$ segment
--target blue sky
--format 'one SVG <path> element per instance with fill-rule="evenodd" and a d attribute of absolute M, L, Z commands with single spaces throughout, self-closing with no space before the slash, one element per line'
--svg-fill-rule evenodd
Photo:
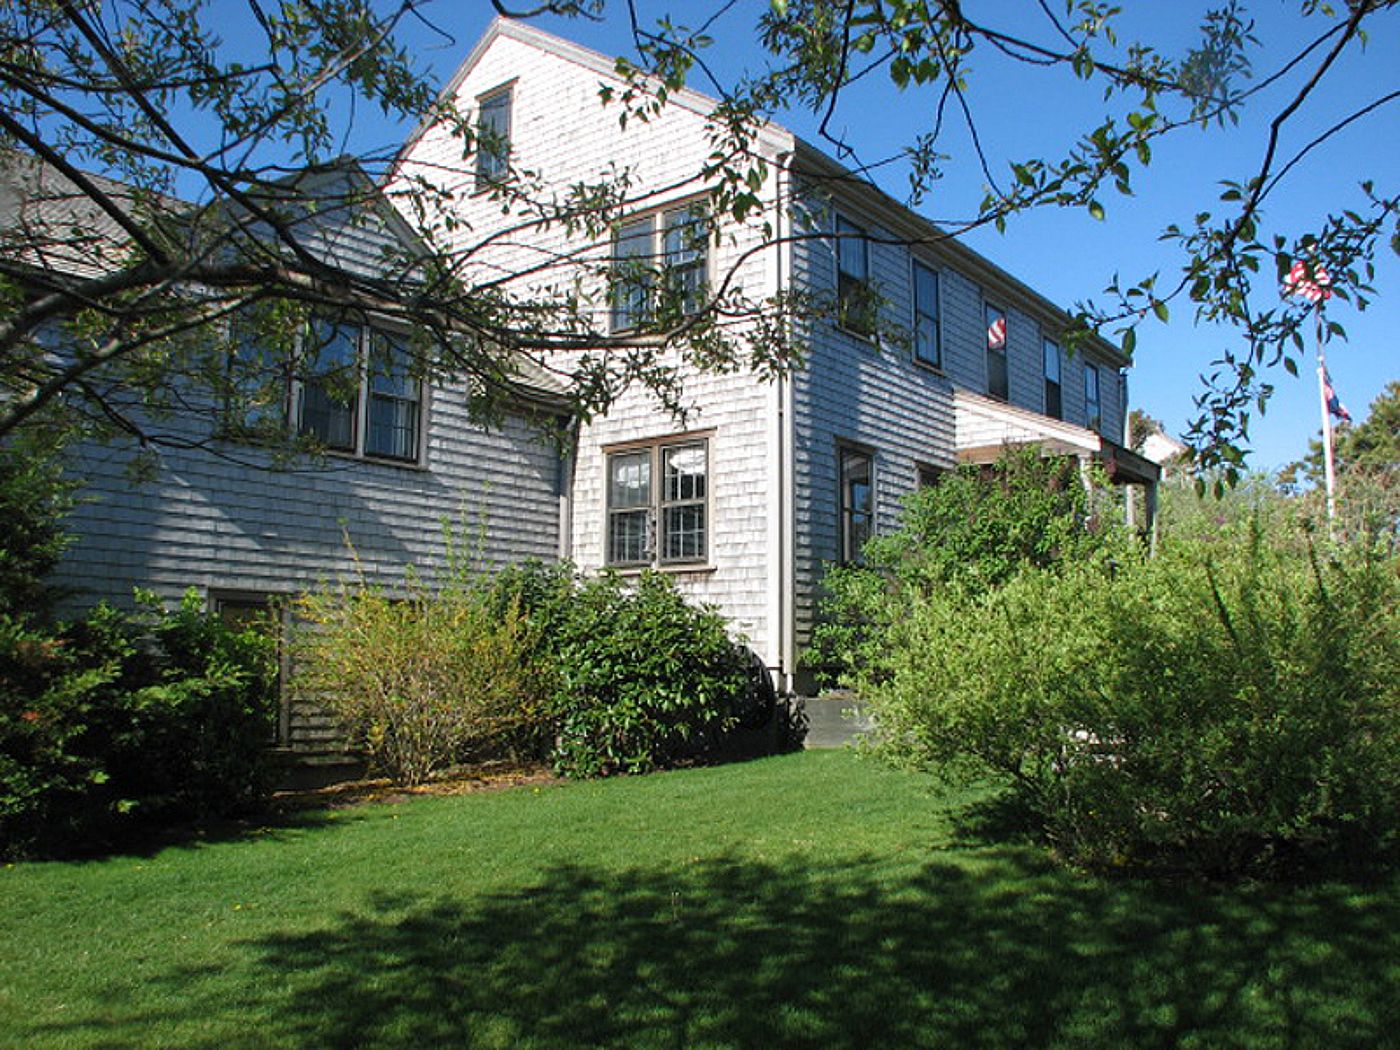
<path fill-rule="evenodd" d="M 1135 196 L 1105 195 L 1106 218 L 1099 222 L 1083 211 L 1047 210 L 1015 218 L 1004 234 L 982 229 L 966 236 L 967 244 L 1065 307 L 1098 296 L 1116 272 L 1128 283 L 1159 270 L 1165 285 L 1181 261 L 1157 236 L 1171 222 L 1187 223 L 1198 210 L 1218 211 L 1219 181 L 1253 175 L 1266 140 L 1269 119 L 1298 91 L 1296 75 L 1254 99 L 1237 127 L 1188 132 L 1157 145 L 1150 168 L 1134 174 Z M 971 97 L 984 145 L 1000 178 L 1011 160 L 1063 154 L 1078 134 L 1100 122 L 1106 110 L 1101 91 L 1066 74 L 1030 71 L 992 54 L 975 61 Z M 1264 230 L 1294 235 L 1317 226 L 1330 210 L 1361 205 L 1358 182 L 1373 177 L 1381 191 L 1396 192 L 1392 179 L 1400 163 L 1400 103 L 1392 103 L 1337 135 L 1298 166 L 1265 205 Z M 1131 400 L 1179 433 L 1190 418 L 1201 371 L 1239 338 L 1230 331 L 1195 325 L 1189 303 L 1175 302 L 1170 323 L 1146 322 L 1139 331 L 1136 365 L 1130 374 Z M 1366 312 L 1333 300 L 1327 315 L 1345 326 L 1350 339 L 1327 349 L 1334 386 L 1357 419 L 1389 380 L 1400 378 L 1400 259 L 1386 246 L 1377 257 L 1377 299 Z M 1284 157 L 1361 104 L 1400 87 L 1400 9 L 1376 17 L 1369 45 L 1330 70 L 1324 89 L 1283 126 L 1281 153 Z M 893 155 L 932 123 L 933 94 L 897 93 L 883 76 L 872 76 L 848 94 L 834 121 L 865 163 Z M 1321 425 L 1311 345 L 1299 379 L 1278 369 L 1267 414 L 1252 423 L 1253 466 L 1273 469 L 1301 456 Z M 451 75 L 489 23 L 492 7 L 482 3 L 431 6 L 427 13 L 449 37 L 422 32 L 419 55 L 441 80 Z M 1255 0 L 1250 7 L 1262 45 L 1252 52 L 1257 79 L 1272 70 L 1329 23 L 1298 18 L 1299 0 Z M 1140 36 L 1175 57 L 1190 47 L 1206 4 L 1185 0 L 1125 4 L 1136 17 L 1118 22 L 1121 42 Z M 763 62 L 751 27 L 768 0 L 738 0 L 713 24 L 708 64 L 725 81 Z M 982 197 L 985 181 L 972 156 L 954 136 L 945 178 L 918 210 L 936 220 L 971 215 Z M 602 23 L 551 18 L 535 23 L 608 54 L 631 53 L 625 6 L 613 0 Z M 963 0 L 968 15 L 1026 35 L 1037 32 L 1038 7 L 1032 0 Z M 643 25 L 670 11 L 675 21 L 698 20 L 723 4 L 636 0 Z M 817 141 L 816 122 L 803 112 L 786 112 L 777 118 L 808 140 Z M 893 164 L 877 180 L 888 193 L 903 198 L 907 188 L 904 174 Z M 368 121 L 355 136 L 387 133 Z"/>

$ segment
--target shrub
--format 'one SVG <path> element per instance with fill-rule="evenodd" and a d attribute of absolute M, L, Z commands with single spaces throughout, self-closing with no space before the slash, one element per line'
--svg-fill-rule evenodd
<path fill-rule="evenodd" d="M 362 581 L 305 595 L 296 604 L 305 627 L 298 632 L 293 652 L 294 686 L 336 714 L 379 769 L 396 782 L 414 785 L 472 756 L 479 756 L 538 726 L 542 719 L 552 671 L 538 649 L 537 634 L 516 601 L 494 606 L 489 593 L 458 576 L 436 593 L 410 581 L 408 598 L 398 601 Z"/>
<path fill-rule="evenodd" d="M 736 726 L 766 722 L 772 715 L 772 699 L 752 672 L 750 653 L 729 638 L 723 618 L 712 609 L 689 605 L 667 577 L 650 571 L 630 580 L 611 574 L 583 581 L 569 564 L 528 563 L 501 573 L 492 589 L 498 609 L 518 602 L 538 627 L 540 641 L 557 669 L 556 689 L 551 701 L 552 759 L 558 771 L 575 777 L 645 772 L 704 754 Z"/>
<path fill-rule="evenodd" d="M 910 602 L 929 594 L 952 591 L 972 598 L 1000 586 L 1027 569 L 1052 569 L 1089 563 L 1107 565 L 1134 555 L 1135 547 L 1121 523 L 1113 488 L 1098 472 L 1091 472 L 1087 488 L 1077 461 L 1064 457 L 1043 457 L 1035 446 L 1009 449 L 989 467 L 966 466 L 905 498 L 896 532 L 873 537 L 864 547 L 862 566 L 833 566 L 822 581 L 825 593 L 807 662 L 834 678 L 877 677 L 888 649 L 887 632 L 898 627 Z"/>
<path fill-rule="evenodd" d="M 869 694 L 889 752 L 908 761 L 988 767 L 1009 775 L 1053 842 L 1068 859 L 1090 866 L 1166 865 L 1216 874 L 1263 872 L 1301 857 L 1359 856 L 1395 843 L 1400 823 L 1400 602 L 1396 560 L 1356 547 L 1299 557 L 1297 537 L 1221 521 L 1208 536 L 1168 537 L 1157 559 L 1129 559 L 1112 576 L 1081 569 L 1026 573 L 987 595 L 942 592 L 917 601 L 893 645 L 888 677 Z"/>
<path fill-rule="evenodd" d="M 202 819 L 234 813 L 259 799 L 266 788 L 268 749 L 275 723 L 275 644 L 257 630 L 232 628 L 204 611 L 192 592 L 176 610 L 166 612 L 151 595 L 140 595 L 140 611 L 130 615 L 102 605 L 77 622 L 45 628 L 0 616 L 0 853 L 61 852 L 108 847 L 136 830 L 181 820 Z"/>

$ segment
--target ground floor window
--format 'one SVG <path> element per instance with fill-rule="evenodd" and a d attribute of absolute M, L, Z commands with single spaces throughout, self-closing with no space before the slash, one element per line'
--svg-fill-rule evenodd
<path fill-rule="evenodd" d="M 840 495 L 840 547 L 842 563 L 860 564 L 861 551 L 872 530 L 873 520 L 873 459 L 866 451 L 843 447 L 839 451 Z"/>
<path fill-rule="evenodd" d="M 606 563 L 615 567 L 703 563 L 708 559 L 709 507 L 709 445 L 705 438 L 683 437 L 612 450 L 607 457 L 607 512 Z"/>

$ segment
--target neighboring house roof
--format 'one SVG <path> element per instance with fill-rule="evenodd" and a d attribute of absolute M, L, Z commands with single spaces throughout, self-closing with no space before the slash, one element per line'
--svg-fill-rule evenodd
<path fill-rule="evenodd" d="M 9 150 L 0 152 L 0 252 L 9 264 L 0 268 L 15 274 L 57 276 L 74 281 L 90 280 L 118 270 L 125 262 L 132 240 L 120 222 L 94 199 L 94 194 L 63 173 L 30 154 Z M 403 216 L 387 200 L 355 160 L 348 157 L 307 172 L 297 173 L 249 194 L 251 202 L 278 211 L 294 229 L 299 243 L 329 264 L 371 274 L 375 255 L 356 254 L 349 248 L 367 207 L 377 229 L 398 242 L 410 256 L 426 256 L 429 251 Z M 173 198 L 146 192 L 102 175 L 81 172 L 78 176 L 107 201 L 143 225 L 162 216 L 174 224 L 206 220 L 221 221 L 216 211 L 199 209 Z M 525 357 L 515 360 L 512 378 L 526 398 L 557 407 L 568 390 L 560 378 Z M 316 209 L 308 202 L 317 199 L 347 202 Z M 338 193 L 334 187 L 351 184 L 354 192 Z M 255 220 L 247 228 L 256 236 L 259 224 Z"/>
<path fill-rule="evenodd" d="M 97 203 L 92 194 L 55 168 L 24 152 L 0 150 L 0 250 L 10 267 L 83 279 L 109 273 L 120 265 L 131 241 L 116 218 Z M 140 208 L 168 203 L 167 199 L 140 193 L 122 182 L 102 176 L 82 173 L 93 189 L 126 214 L 136 214 Z"/>
<path fill-rule="evenodd" d="M 1154 431 L 1146 436 L 1141 443 L 1141 455 L 1159 465 L 1167 466 L 1186 457 L 1189 452 L 1188 446 L 1160 431 Z"/>

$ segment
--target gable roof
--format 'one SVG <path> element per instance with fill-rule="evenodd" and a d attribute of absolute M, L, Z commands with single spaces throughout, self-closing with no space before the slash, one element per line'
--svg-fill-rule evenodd
<path fill-rule="evenodd" d="M 841 184 L 841 193 L 854 199 L 904 240 L 930 245 L 995 296 L 1007 298 L 1052 330 L 1067 327 L 1072 317 L 1068 311 L 876 186 L 868 177 L 852 171 L 809 142 L 776 122 L 766 122 L 761 137 L 762 144 L 779 156 L 790 154 L 794 168 Z M 439 94 L 444 98 L 454 97 L 488 50 L 499 39 L 508 38 L 581 67 L 609 80 L 619 80 L 615 60 L 580 44 L 512 18 L 497 15 Z M 718 106 L 717 100 L 690 87 L 669 95 L 667 103 L 706 117 Z M 1105 337 L 1094 335 L 1089 345 L 1119 368 L 1131 364 L 1130 358 Z M 397 156 L 402 160 L 430 126 L 426 117 L 408 138 Z"/>

